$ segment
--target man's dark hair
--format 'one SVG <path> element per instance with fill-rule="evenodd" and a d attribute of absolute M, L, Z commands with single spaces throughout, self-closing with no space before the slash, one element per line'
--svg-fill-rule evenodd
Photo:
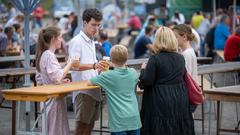
<path fill-rule="evenodd" d="M 92 18 L 96 20 L 97 21 L 101 21 L 103 17 L 102 18 L 102 14 L 98 9 L 94 8 L 88 8 L 90 9 L 86 9 L 83 13 L 83 16 L 82 17 L 83 21 L 89 22 L 91 19 Z"/>
<path fill-rule="evenodd" d="M 107 40 L 108 38 L 107 32 L 102 30 L 100 31 L 99 32 L 99 37 L 104 40 Z"/>
<path fill-rule="evenodd" d="M 13 31 L 13 27 L 7 27 L 4 29 L 4 33 L 6 33 L 6 34 L 11 31 Z"/>
<path fill-rule="evenodd" d="M 16 31 L 21 28 L 21 25 L 17 23 L 12 25 L 14 26 L 13 27 L 15 30 Z"/>
<path fill-rule="evenodd" d="M 147 34 L 151 32 L 152 32 L 153 28 L 153 26 L 149 25 L 145 28 L 145 33 Z"/>
<path fill-rule="evenodd" d="M 220 20 L 220 22 L 224 23 L 223 22 L 228 18 L 229 18 L 229 16 L 225 14 L 223 15 L 222 16 Z"/>

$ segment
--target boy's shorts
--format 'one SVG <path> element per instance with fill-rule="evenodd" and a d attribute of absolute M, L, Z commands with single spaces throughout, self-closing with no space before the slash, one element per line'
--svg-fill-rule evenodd
<path fill-rule="evenodd" d="M 97 101 L 90 96 L 89 95 L 80 93 L 80 94 L 77 95 L 75 99 L 75 120 L 78 121 L 88 124 L 89 124 L 99 119 L 100 107 L 100 103 L 101 102 Z"/>

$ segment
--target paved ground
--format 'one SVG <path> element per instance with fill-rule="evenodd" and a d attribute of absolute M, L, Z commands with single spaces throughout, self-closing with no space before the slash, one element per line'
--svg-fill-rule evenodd
<path fill-rule="evenodd" d="M 225 102 L 224 104 L 222 122 L 222 127 L 227 128 L 231 128 L 235 127 L 237 122 L 236 109 L 236 103 L 229 103 Z M 11 135 L 11 110 L 4 109 L 0 109 L 0 135 Z M 73 134 L 74 126 L 74 116 L 73 112 L 69 112 L 68 115 L 69 118 L 70 128 Z M 195 121 L 195 129 L 196 135 L 202 135 L 201 128 L 201 121 Z M 216 131 L 215 124 L 216 124 L 215 115 L 213 111 L 212 115 L 211 134 L 215 134 L 215 129 Z M 206 118 L 205 119 L 205 125 L 204 130 L 205 128 L 205 134 L 203 135 L 207 135 L 208 121 L 207 122 L 209 112 L 206 108 L 205 114 Z M 104 106 L 103 113 L 103 123 L 105 127 L 107 124 L 107 115 L 106 106 Z M 25 117 L 21 117 L 21 126 L 24 130 L 24 128 L 25 122 L 24 124 Z M 199 107 L 195 115 L 195 118 L 200 118 L 200 111 Z M 223 133 L 220 135 L 236 135 L 238 134 Z M 96 124 L 95 129 L 99 129 L 99 120 Z M 92 135 L 100 135 L 100 133 L 94 132 L 93 131 Z M 11 105 L 11 103 L 10 102 L 6 102 L 5 105 Z M 109 133 L 104 133 L 104 135 L 109 135 Z M 239 103 L 238 106 L 240 108 Z M 240 118 L 240 114 L 238 114 L 239 116 Z M 240 109 L 239 108 L 239 111 L 240 113 Z"/>

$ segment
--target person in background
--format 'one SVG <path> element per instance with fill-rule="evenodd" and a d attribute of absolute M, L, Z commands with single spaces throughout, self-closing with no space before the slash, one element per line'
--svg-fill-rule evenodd
<path fill-rule="evenodd" d="M 134 50 L 134 58 L 136 59 L 141 58 L 145 58 L 150 56 L 147 53 L 148 49 L 151 54 L 154 51 L 152 45 L 152 41 L 151 43 L 150 37 L 154 29 L 152 26 L 147 26 L 145 29 L 145 35 L 144 35 L 138 39 L 135 45 Z"/>
<path fill-rule="evenodd" d="M 167 21 L 165 26 L 171 29 L 176 25 L 178 24 L 176 22 L 168 21 Z"/>
<path fill-rule="evenodd" d="M 108 111 L 109 115 L 109 126 L 111 135 L 140 135 L 141 124 L 137 100 L 136 97 L 135 88 L 138 81 L 138 77 L 137 73 L 135 69 L 126 67 L 126 62 L 128 58 L 128 51 L 126 47 L 122 45 L 114 45 L 111 49 L 110 54 L 112 62 L 114 69 L 112 70 L 105 71 L 99 75 L 90 79 L 90 85 L 97 85 L 101 86 L 106 93 L 107 97 Z"/>
<path fill-rule="evenodd" d="M 189 105 L 188 92 L 183 78 L 185 69 L 185 61 L 183 56 L 177 52 L 178 50 L 178 42 L 172 30 L 169 28 L 162 26 L 156 31 L 154 45 L 155 54 L 150 57 L 147 64 L 143 62 L 139 79 L 140 79 L 140 87 L 144 89 L 143 93 L 142 104 L 142 109 L 140 114 L 142 123 L 141 135 L 194 135 L 194 124 L 192 115 L 189 109 Z"/>
<path fill-rule="evenodd" d="M 68 20 L 69 16 L 70 15 L 64 14 L 66 15 L 63 15 L 60 19 L 58 23 L 58 26 L 62 29 L 60 30 L 64 31 L 68 30 L 69 26 L 69 18 Z"/>
<path fill-rule="evenodd" d="M 14 42 L 15 42 L 13 38 L 14 30 L 14 28 L 12 27 L 5 27 L 4 32 L 6 35 L 8 40 L 7 45 L 6 51 L 7 50 L 11 48 L 13 48 Z"/>
<path fill-rule="evenodd" d="M 0 56 L 5 56 L 6 49 L 7 49 L 8 42 L 8 38 L 4 31 L 3 32 L 3 27 L 4 26 L 0 25 Z"/>
<path fill-rule="evenodd" d="M 183 14 L 178 11 L 177 10 L 174 14 L 174 16 L 172 16 L 171 21 L 176 22 L 178 24 L 184 24 L 185 22 L 185 18 Z"/>
<path fill-rule="evenodd" d="M 167 5 L 162 4 L 161 3 L 160 8 L 155 9 L 154 12 L 157 17 L 158 23 L 160 25 L 165 25 L 168 18 L 168 14 L 169 14 L 167 9 L 166 6 Z"/>
<path fill-rule="evenodd" d="M 112 46 L 112 45 L 108 40 L 108 35 L 106 31 L 102 30 L 100 30 L 99 33 L 98 43 L 99 41 L 101 45 L 102 46 L 106 53 L 106 56 L 110 56 L 110 50 Z"/>
<path fill-rule="evenodd" d="M 210 29 L 211 24 L 210 21 L 211 23 L 211 18 L 212 18 L 211 14 L 204 14 L 204 18 L 197 30 L 197 31 L 199 34 L 201 40 L 200 49 L 200 56 L 205 56 L 205 44 L 204 40 L 207 33 Z"/>
<path fill-rule="evenodd" d="M 20 24 L 14 24 L 13 26 L 14 30 L 14 34 L 13 37 L 16 42 L 18 42 L 19 46 L 21 44 L 24 36 L 23 33 L 23 31 Z M 23 45 L 22 46 L 23 48 Z"/>
<path fill-rule="evenodd" d="M 215 31 L 216 27 L 214 27 L 210 28 L 210 29 L 207 33 L 204 40 L 204 45 L 206 49 L 207 53 L 206 51 L 205 56 L 210 57 L 212 57 L 213 58 L 215 54 L 214 49 L 214 39 Z"/>
<path fill-rule="evenodd" d="M 193 33 L 195 38 L 190 42 L 191 45 L 194 50 L 194 51 L 196 55 L 196 56 L 200 56 L 200 48 L 201 40 L 199 35 L 195 29 L 191 27 L 193 26 L 189 23 L 191 22 L 186 22 L 185 24 L 189 25 L 187 26 L 191 28 L 192 32 Z"/>
<path fill-rule="evenodd" d="M 202 22 L 204 18 L 204 17 L 201 11 L 197 11 L 196 14 L 193 15 L 191 20 L 191 24 L 194 29 L 197 30 Z"/>
<path fill-rule="evenodd" d="M 217 25 L 214 33 L 214 49 L 219 50 L 224 50 L 224 46 L 227 39 L 230 35 L 229 24 L 229 17 L 227 15 L 223 15 L 221 19 L 220 24 Z"/>
<path fill-rule="evenodd" d="M 21 25 L 24 20 L 24 15 L 23 14 L 19 14 L 17 15 L 13 18 L 12 18 L 9 20 L 8 21 L 5 25 L 5 29 L 7 27 L 12 27 L 14 23 L 15 24 L 20 24 Z"/>
<path fill-rule="evenodd" d="M 7 16 L 7 20 L 9 20 L 15 17 L 16 16 L 17 16 L 18 11 L 16 9 L 12 4 L 13 3 L 9 2 L 7 4 L 8 12 Z"/>
<path fill-rule="evenodd" d="M 198 76 L 197 69 L 197 60 L 195 52 L 191 45 L 191 41 L 195 40 L 195 36 L 193 32 L 192 31 L 192 27 L 191 29 L 188 25 L 182 24 L 174 26 L 173 30 L 176 37 L 178 41 L 178 44 L 181 50 L 180 53 L 184 56 L 185 62 L 185 67 L 187 71 L 196 82 L 198 82 L 198 79 L 197 74 Z M 197 106 L 195 105 L 190 105 L 190 111 L 193 113 L 196 109 Z"/>
<path fill-rule="evenodd" d="M 102 14 L 98 9 L 92 8 L 84 10 L 82 17 L 83 23 L 83 30 L 70 41 L 69 50 L 69 58 L 75 58 L 80 60 L 80 66 L 71 73 L 72 81 L 75 82 L 84 80 L 88 80 L 98 74 L 98 70 L 102 70 L 103 67 L 96 59 L 95 43 L 94 43 L 93 39 L 95 35 L 99 30 L 101 26 Z M 97 89 L 95 90 L 86 90 L 73 92 L 73 98 L 75 113 L 76 126 L 74 135 L 90 135 L 92 130 L 94 126 L 95 121 L 98 120 L 99 116 L 101 96 L 101 92 Z"/>
<path fill-rule="evenodd" d="M 224 57 L 225 61 L 240 61 L 240 27 L 237 27 L 235 32 L 236 33 L 230 36 L 229 37 L 226 42 L 225 44 L 224 51 Z"/>
<path fill-rule="evenodd" d="M 215 18 L 214 16 L 212 21 L 211 24 L 211 28 L 216 27 L 221 21 L 221 19 L 224 14 L 224 13 L 223 9 L 220 8 L 218 9 L 217 10 Z"/>
<path fill-rule="evenodd" d="M 95 42 L 96 54 L 97 61 L 101 61 L 103 58 L 103 56 L 106 56 L 106 52 L 104 48 L 103 48 L 101 43 L 97 41 Z"/>
<path fill-rule="evenodd" d="M 41 30 L 39 34 L 38 41 L 38 43 L 36 51 L 36 64 L 37 72 L 36 77 L 37 83 L 38 85 L 55 84 L 65 83 L 70 81 L 69 79 L 65 79 L 66 76 L 68 72 L 74 63 L 71 59 L 63 69 L 62 68 L 56 57 L 54 53 L 56 49 L 60 48 L 62 40 L 62 37 L 60 29 L 56 27 L 48 27 L 46 28 Z M 49 105 L 48 105 L 46 109 L 47 111 L 47 121 L 48 125 L 47 126 L 49 135 L 70 135 L 70 131 L 68 122 L 67 113 L 67 109 L 66 102 L 65 98 L 52 98 L 47 101 Z"/>
<path fill-rule="evenodd" d="M 184 24 L 180 24 L 173 27 L 173 30 L 176 37 L 178 41 L 178 44 L 180 48 L 180 53 L 184 56 L 185 60 L 185 65 L 188 72 L 193 78 L 196 82 L 197 80 L 197 60 L 196 55 L 192 46 L 191 45 L 191 41 L 195 40 L 195 36 L 192 31 L 190 27 L 188 25 Z"/>
<path fill-rule="evenodd" d="M 74 12 L 71 12 L 69 16 L 69 23 L 71 27 L 70 34 L 71 37 L 73 37 L 75 29 L 76 29 L 78 25 L 78 21 L 77 14 L 76 16 Z"/>
<path fill-rule="evenodd" d="M 42 21 L 43 16 L 46 14 L 48 14 L 48 12 L 43 9 L 40 3 L 34 11 L 33 10 L 33 15 L 34 17 L 32 29 L 34 29 L 36 27 L 36 23 L 39 27 L 40 28 L 43 26 Z"/>
<path fill-rule="evenodd" d="M 131 16 L 129 20 L 128 19 L 128 24 L 130 28 L 129 33 L 128 31 L 128 35 L 131 35 L 131 32 L 134 31 L 140 31 L 142 27 L 142 24 L 139 17 L 137 15 L 136 16 L 134 12 L 130 12 L 130 16 Z"/>

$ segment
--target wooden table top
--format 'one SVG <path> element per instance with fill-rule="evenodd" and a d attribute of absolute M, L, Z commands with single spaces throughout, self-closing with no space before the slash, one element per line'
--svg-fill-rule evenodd
<path fill-rule="evenodd" d="M 106 30 L 109 38 L 114 38 L 118 35 L 119 31 L 118 29 L 108 29 Z"/>
<path fill-rule="evenodd" d="M 67 93 L 75 91 L 83 90 L 96 89 L 101 88 L 98 86 L 88 86 L 87 81 L 82 81 L 80 82 L 72 82 L 63 84 L 55 85 L 46 85 L 34 87 L 28 87 L 13 89 L 6 90 L 2 90 L 4 94 L 23 94 L 40 95 L 49 95 L 58 94 Z"/>
<path fill-rule="evenodd" d="M 100 87 L 98 86 L 88 86 L 87 81 L 83 81 L 79 82 L 72 82 L 64 84 L 54 85 L 46 85 L 34 87 L 27 87 L 14 89 L 2 90 L 4 98 L 7 100 L 29 101 L 36 101 L 40 102 L 42 101 L 46 101 L 50 98 L 54 97 L 58 97 L 64 95 L 64 96 L 69 93 L 74 91 L 85 90 L 93 90 L 100 89 Z"/>
<path fill-rule="evenodd" d="M 0 63 L 9 62 L 20 61 L 24 61 L 24 58 L 26 57 L 22 56 L 3 56 L 5 57 L 0 57 Z M 59 59 L 64 59 L 65 57 L 65 55 L 60 54 L 56 54 L 56 57 Z M 30 55 L 30 60 L 35 60 L 35 55 Z"/>
<path fill-rule="evenodd" d="M 120 23 L 122 24 L 118 24 L 117 27 L 119 29 L 124 29 L 128 28 L 128 24 L 126 23 Z"/>
<path fill-rule="evenodd" d="M 230 86 L 215 88 L 209 89 L 205 89 L 204 91 L 205 99 L 210 100 L 222 101 L 235 102 L 240 102 L 240 85 L 236 85 L 234 86 Z"/>
<path fill-rule="evenodd" d="M 205 88 L 204 93 L 211 93 L 226 94 L 230 94 L 239 95 L 240 97 L 240 85 L 236 85 L 234 86 L 227 86 L 223 87 L 213 88 L 206 89 Z"/>
<path fill-rule="evenodd" d="M 218 73 L 230 72 L 235 71 L 240 71 L 240 62 L 228 62 L 226 63 L 214 64 L 206 65 L 202 65 L 198 67 L 198 74 L 201 75 L 203 74 Z"/>
<path fill-rule="evenodd" d="M 16 76 L 28 74 L 35 74 L 36 72 L 36 68 L 34 67 L 29 68 L 31 69 L 19 68 L 14 68 L 0 69 L 0 77 L 9 76 Z"/>

